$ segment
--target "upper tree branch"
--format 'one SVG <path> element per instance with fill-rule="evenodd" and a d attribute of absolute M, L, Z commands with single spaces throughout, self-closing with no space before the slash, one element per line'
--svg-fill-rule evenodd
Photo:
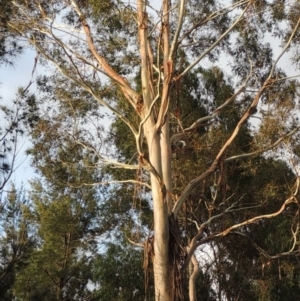
<path fill-rule="evenodd" d="M 147 114 L 147 110 L 146 112 L 145 109 L 149 110 L 150 105 L 151 107 L 152 99 L 150 91 L 151 89 L 150 77 L 149 68 L 150 70 L 148 55 L 150 50 L 148 44 L 148 16 L 146 10 L 146 6 L 145 1 L 141 0 L 137 0 L 137 14 L 138 26 L 139 42 L 139 46 L 141 61 L 141 69 L 142 91 L 144 104 L 145 106 L 143 111 L 143 115 Z"/>
<path fill-rule="evenodd" d="M 120 85 L 120 87 L 125 96 L 135 108 L 138 104 L 140 99 L 140 95 L 133 90 L 130 86 L 128 82 L 116 72 L 112 69 L 105 59 L 97 51 L 95 45 L 93 41 L 92 34 L 89 26 L 84 15 L 79 8 L 75 1 L 70 0 L 71 4 L 78 15 L 80 19 L 82 25 L 85 32 L 88 45 L 92 53 L 96 59 L 98 63 L 108 75 L 111 78 Z"/>
<path fill-rule="evenodd" d="M 188 36 L 195 30 L 201 26 L 205 25 L 207 23 L 212 20 L 225 14 L 227 14 L 229 13 L 238 7 L 247 3 L 250 0 L 243 0 L 227 7 L 225 7 L 219 10 L 214 12 L 210 15 L 192 26 L 191 28 L 187 30 L 179 40 L 178 42 L 179 44 Z"/>
<path fill-rule="evenodd" d="M 170 34 L 170 22 L 169 18 L 170 10 L 170 0 L 163 0 L 163 12 L 162 29 L 161 27 L 162 32 L 163 42 L 163 72 L 164 76 L 163 87 L 162 92 L 161 103 L 156 124 L 156 130 L 161 130 L 161 128 L 165 122 L 165 120 L 169 107 L 170 98 L 169 100 L 170 83 L 172 78 L 173 72 L 173 61 L 170 57 L 170 40 L 169 42 Z"/>
<path fill-rule="evenodd" d="M 179 37 L 182 27 L 184 19 L 184 15 L 185 11 L 186 0 L 181 0 L 180 5 L 179 17 L 178 24 L 176 30 L 171 47 L 169 55 L 169 59 L 172 60 L 174 60 L 174 58 L 178 44 L 178 41 Z"/>
<path fill-rule="evenodd" d="M 281 137 L 274 143 L 264 148 L 263 149 L 248 153 L 232 156 L 223 160 L 226 162 L 241 159 L 263 153 L 274 148 L 283 141 L 287 138 L 290 137 L 300 130 L 300 125 L 287 134 Z"/>
<path fill-rule="evenodd" d="M 247 10 L 249 6 L 249 3 L 240 15 L 235 21 L 215 42 L 198 57 L 197 57 L 195 61 L 188 66 L 178 77 L 179 78 L 183 77 L 186 73 L 187 73 L 193 68 L 209 53 L 228 35 L 236 26 L 243 18 L 244 14 Z"/>

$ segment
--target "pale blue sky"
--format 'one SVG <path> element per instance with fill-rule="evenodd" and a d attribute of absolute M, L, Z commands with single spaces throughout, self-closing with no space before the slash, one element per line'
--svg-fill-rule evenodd
<path fill-rule="evenodd" d="M 27 86 L 31 79 L 31 75 L 34 64 L 35 52 L 29 49 L 25 49 L 23 53 L 19 57 L 14 60 L 14 66 L 6 65 L 1 65 L 0 70 L 0 94 L 2 98 L 0 100 L 0 104 L 12 107 L 13 102 L 16 98 L 17 91 L 20 86 L 25 87 Z M 23 183 L 26 188 L 28 188 L 28 180 L 32 178 L 34 174 L 33 170 L 30 166 L 30 160 L 25 156 L 25 152 L 30 144 L 26 136 L 19 139 L 18 145 L 18 149 L 17 158 L 15 166 L 18 169 L 12 174 L 11 180 L 16 183 L 18 187 Z M 34 93 L 36 89 L 34 83 L 31 87 L 30 91 Z M 40 73 L 41 68 L 39 67 L 34 77 L 35 80 L 36 75 Z M 1 120 L 1 126 L 3 126 L 3 120 Z"/>

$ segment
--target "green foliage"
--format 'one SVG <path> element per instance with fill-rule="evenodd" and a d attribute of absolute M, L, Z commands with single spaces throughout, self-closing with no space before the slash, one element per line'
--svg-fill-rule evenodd
<path fill-rule="evenodd" d="M 19 35 L 15 32 L 10 30 L 8 23 L 13 13 L 13 6 L 11 5 L 11 1 L 7 0 L 1 0 L 0 3 L 1 10 L 0 13 L 0 64 L 6 64 L 13 65 L 13 60 L 16 56 L 20 54 L 22 50 L 22 46 L 20 46 L 16 38 Z"/>
<path fill-rule="evenodd" d="M 57 301 L 62 300 L 83 300 L 88 297 L 91 293 L 87 286 L 90 278 L 91 278 L 92 256 L 96 250 L 96 244 L 94 236 L 93 225 L 96 214 L 96 203 L 94 197 L 95 192 L 91 189 L 75 189 L 63 192 L 58 188 L 48 191 L 43 189 L 41 183 L 35 182 L 32 196 L 34 204 L 34 214 L 30 221 L 35 224 L 39 241 L 39 246 L 30 257 L 30 263 L 23 271 L 18 274 L 16 284 L 14 288 L 16 297 L 25 300 L 40 300 L 44 298 Z"/>
<path fill-rule="evenodd" d="M 109 243 L 104 255 L 99 255 L 96 257 L 93 272 L 93 280 L 99 288 L 95 290 L 94 295 L 97 300 L 115 300 L 119 301 L 136 300 L 145 300 L 145 289 L 143 265 L 141 252 L 131 247 L 125 246 L 122 247 L 118 244 Z M 153 295 L 153 284 L 151 280 L 148 284 L 147 292 L 148 292 L 147 300 L 154 300 Z"/>
<path fill-rule="evenodd" d="M 2 123 L 0 126 L 0 197 L 5 186 L 9 181 L 15 168 L 16 157 L 18 152 L 18 144 L 22 136 L 30 131 L 35 125 L 39 118 L 37 114 L 37 106 L 35 96 L 20 88 L 15 101 L 13 102 L 13 106 L 0 106 L 0 115 L 2 118 Z"/>
<path fill-rule="evenodd" d="M 0 211 L 0 290 L 0 299 L 4 301 L 12 300 L 13 296 L 13 287 L 15 283 L 17 275 L 25 269 L 29 262 L 34 249 L 36 241 L 32 232 L 30 223 L 28 219 L 31 209 L 23 191 L 19 192 L 12 184 L 8 193 L 7 192 L 7 197 L 2 200 Z"/>
<path fill-rule="evenodd" d="M 2 197 L 2 193 L 5 186 L 9 181 L 15 167 L 14 164 L 16 160 L 17 150 L 17 144 L 19 137 L 23 135 L 26 129 L 30 129 L 34 124 L 38 118 L 36 114 L 36 108 L 35 97 L 26 91 L 19 89 L 16 98 L 13 102 L 13 105 L 6 105 L 0 104 L 0 117 L 1 121 L 0 128 L 0 200 Z M 9 27 L 9 22 L 15 11 L 12 5 L 11 1 L 1 0 L 0 5 L 1 9 L 0 14 L 0 66 L 3 64 L 15 65 L 15 58 L 21 53 L 22 48 L 19 44 L 19 33 Z M 0 101 L 3 101 L 2 97 L 0 95 Z"/>
<path fill-rule="evenodd" d="M 133 100 L 123 91 L 126 85 L 142 95 L 141 74 L 138 46 L 140 41 L 136 32 L 136 7 L 121 1 L 76 1 L 83 14 L 78 14 L 68 2 L 50 1 L 20 1 L 11 24 L 34 44 L 45 60 L 52 61 L 60 71 L 38 78 L 40 118 L 26 118 L 32 129 L 32 147 L 29 151 L 34 166 L 46 182 L 34 184 L 33 200 L 35 213 L 32 218 L 38 232 L 39 244 L 25 270 L 19 273 L 15 290 L 21 300 L 83 300 L 91 295 L 87 288 L 88 278 L 97 284 L 93 299 L 140 300 L 144 298 L 141 253 L 124 245 L 124 237 L 140 243 L 153 234 L 152 199 L 150 191 L 149 170 L 142 159 L 151 157 L 142 133 L 141 138 L 143 151 L 138 155 L 133 133 L 124 120 L 137 130 L 141 121 L 139 109 L 128 102 Z M 294 242 L 289 239 L 297 229 L 298 207 L 292 204 L 279 216 L 271 220 L 263 219 L 254 224 L 250 221 L 228 235 L 224 230 L 257 216 L 278 211 L 282 204 L 294 191 L 293 183 L 295 176 L 285 161 L 278 160 L 281 151 L 286 154 L 285 145 L 291 146 L 296 161 L 299 151 L 299 135 L 284 138 L 281 145 L 274 143 L 298 125 L 297 101 L 299 86 L 296 80 L 284 81 L 285 73 L 277 67 L 263 94 L 256 94 L 268 76 L 275 58 L 271 46 L 265 41 L 270 34 L 285 42 L 298 19 L 299 6 L 296 0 L 291 7 L 284 1 L 250 1 L 240 5 L 238 9 L 223 8 L 226 1 L 187 1 L 179 42 L 175 49 L 174 66 L 170 82 L 170 99 L 167 123 L 171 138 L 173 191 L 166 191 L 175 201 L 189 183 L 210 168 L 220 150 L 235 130 L 239 130 L 239 134 L 217 161 L 215 170 L 189 194 L 178 217 L 180 246 L 184 252 L 193 238 L 204 228 L 198 241 L 207 247 L 212 259 L 201 266 L 201 271 L 197 280 L 197 297 L 208 300 L 290 300 L 299 294 L 299 267 L 295 257 L 278 258 L 280 254 L 289 250 Z M 159 72 L 165 72 L 163 64 L 166 38 L 156 19 L 163 13 L 151 8 L 147 25 L 149 48 L 147 60 L 152 60 L 147 69 L 150 83 L 148 88 L 153 100 L 158 93 L 151 117 L 156 120 L 161 103 L 162 87 L 167 80 Z M 87 256 L 95 253 L 95 241 L 91 233 L 117 240 L 118 244 L 110 243 L 104 253 L 95 257 L 95 264 Z M 172 2 L 173 7 L 170 11 L 169 40 L 173 40 L 178 23 L 177 2 Z M 183 77 L 179 76 L 194 59 L 210 49 L 203 64 Z M 260 96 L 262 105 L 254 108 L 247 122 L 237 126 L 256 95 Z M 67 39 L 68 30 L 63 31 L 53 22 L 49 28 L 49 20 L 53 16 L 74 29 Z M 115 77 L 100 59 L 92 54 L 94 49 L 124 81 L 116 85 Z M 229 103 L 225 103 L 239 88 L 232 82 L 243 83 L 249 77 L 245 90 Z M 82 29 L 91 30 L 93 48 L 82 37 Z M 210 117 L 194 130 L 184 130 L 203 117 Z M 230 31 L 231 25 L 246 7 L 244 18 Z M 134 169 L 127 170 L 119 169 L 121 164 L 135 164 Z M 185 259 L 175 257 L 175 265 L 181 269 Z M 220 63 L 227 56 L 231 74 Z M 103 113 L 103 103 L 112 110 L 116 115 Z M 256 129 L 251 128 L 252 117 L 259 121 Z M 230 160 L 239 155 L 245 155 L 242 160 Z M 28 104 L 35 103 L 34 97 L 28 97 Z M 267 155 L 261 155 L 264 150 L 273 148 Z M 207 250 L 198 248 L 201 257 Z M 181 138 L 178 142 L 172 138 L 179 134 Z M 164 188 L 164 179 L 159 179 L 160 186 Z M 298 45 L 292 44 L 292 49 L 297 50 Z M 104 188 L 90 188 L 101 184 Z M 8 13 L 2 19 L 7 23 Z M 89 26 L 83 23 L 85 17 Z"/>

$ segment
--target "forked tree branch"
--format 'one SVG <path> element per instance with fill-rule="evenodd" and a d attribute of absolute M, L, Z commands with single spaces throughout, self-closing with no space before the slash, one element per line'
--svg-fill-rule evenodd
<path fill-rule="evenodd" d="M 296 185 L 295 190 L 292 195 L 292 196 L 287 199 L 286 200 L 277 211 L 273 212 L 273 213 L 261 215 L 248 219 L 247 220 L 229 227 L 226 229 L 218 233 L 214 233 L 204 238 L 199 240 L 202 235 L 204 228 L 205 223 L 200 227 L 196 236 L 192 239 L 190 244 L 188 247 L 188 254 L 185 262 L 182 269 L 186 269 L 188 264 L 192 257 L 196 249 L 201 245 L 219 237 L 223 237 L 234 232 L 235 230 L 247 225 L 253 224 L 261 220 L 274 218 L 283 212 L 288 204 L 294 203 L 298 204 L 299 202 L 296 197 L 299 191 L 300 178 L 298 177 L 296 181 Z M 216 218 L 220 215 L 217 215 L 211 218 Z"/>
<path fill-rule="evenodd" d="M 175 218 L 176 218 L 184 202 L 194 188 L 202 181 L 214 173 L 218 167 L 221 159 L 225 152 L 232 143 L 238 134 L 242 126 L 248 119 L 252 114 L 252 113 L 256 108 L 262 95 L 265 91 L 272 83 L 272 77 L 276 66 L 279 60 L 286 51 L 291 43 L 294 36 L 299 27 L 300 23 L 300 17 L 291 35 L 282 51 L 277 58 L 273 64 L 270 72 L 268 77 L 265 81 L 260 89 L 255 96 L 250 106 L 241 118 L 237 124 L 231 135 L 220 150 L 212 164 L 206 171 L 196 178 L 189 182 L 176 202 L 174 206 L 172 211 Z"/>

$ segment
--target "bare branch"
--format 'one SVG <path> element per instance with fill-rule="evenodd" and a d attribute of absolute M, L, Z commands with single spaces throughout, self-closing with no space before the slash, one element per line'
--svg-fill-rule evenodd
<path fill-rule="evenodd" d="M 80 140 L 75 139 L 75 142 L 79 145 L 80 145 L 86 149 L 91 151 L 95 153 L 99 160 L 101 160 L 101 164 L 107 165 L 113 168 L 121 168 L 129 170 L 136 170 L 140 168 L 140 166 L 138 165 L 133 165 L 119 162 L 108 158 L 104 158 L 93 146 L 88 145 L 83 142 L 79 141 Z M 97 165 L 99 165 L 98 163 Z"/>
<path fill-rule="evenodd" d="M 200 118 L 193 123 L 192 125 L 185 129 L 180 133 L 177 133 L 172 136 L 171 136 L 170 140 L 171 144 L 173 144 L 184 137 L 186 133 L 194 131 L 200 126 L 203 125 L 204 122 L 212 120 L 217 117 L 218 113 L 230 103 L 240 94 L 245 91 L 245 86 L 242 86 L 235 94 L 230 97 L 221 105 L 216 109 L 214 111 L 211 115 Z"/>
<path fill-rule="evenodd" d="M 99 186 L 101 185 L 106 186 L 112 184 L 136 184 L 144 186 L 150 189 L 151 191 L 151 186 L 148 184 L 147 183 L 135 180 L 130 179 L 128 180 L 112 180 L 97 182 L 91 183 L 83 182 L 78 185 L 73 184 L 68 182 L 64 182 L 69 186 L 75 188 L 79 188 L 85 186 Z"/>
<path fill-rule="evenodd" d="M 274 83 L 280 81 L 287 80 L 295 78 L 300 77 L 300 74 L 296 75 L 290 76 L 280 78 L 278 79 L 274 79 L 273 81 Z"/>
<path fill-rule="evenodd" d="M 247 3 L 250 0 L 245 0 L 233 4 L 229 6 L 222 8 L 219 10 L 214 12 L 206 18 L 202 19 L 202 20 L 194 25 L 188 30 L 184 33 L 182 37 L 180 38 L 178 43 L 180 43 L 184 40 L 186 36 L 190 35 L 194 30 L 214 19 L 225 14 L 227 14 L 229 13 L 238 7 Z M 181 47 L 185 47 L 187 45 L 181 45 Z"/>
<path fill-rule="evenodd" d="M 126 233 L 125 236 L 128 242 L 137 247 L 144 249 L 144 244 L 135 242 L 126 236 Z"/>
<path fill-rule="evenodd" d="M 300 130 L 300 126 L 297 126 L 296 128 L 287 134 L 281 137 L 274 143 L 264 148 L 263 149 L 248 153 L 232 156 L 223 160 L 226 162 L 242 159 L 248 157 L 257 155 L 265 152 L 274 148 L 283 141 L 289 137 L 290 137 Z"/>
<path fill-rule="evenodd" d="M 252 224 L 263 219 L 269 219 L 279 215 L 282 211 L 283 212 L 287 205 L 291 203 L 298 203 L 298 201 L 296 198 L 296 196 L 298 192 L 300 178 L 297 178 L 296 187 L 295 191 L 292 196 L 285 201 L 278 211 L 268 214 L 257 216 L 240 223 L 232 226 L 228 228 L 215 236 L 217 237 L 221 236 L 225 236 L 229 233 L 235 229 L 239 228 L 246 225 Z"/>
<path fill-rule="evenodd" d="M 280 54 L 277 58 L 273 64 L 271 71 L 270 70 L 269 77 L 267 78 L 271 79 L 273 75 L 275 69 L 277 65 L 277 64 L 281 58 L 287 50 L 291 43 L 293 38 L 297 31 L 300 24 L 300 18 L 299 18 L 297 23 L 291 35 L 285 46 L 282 50 Z"/>
<path fill-rule="evenodd" d="M 209 53 L 228 35 L 236 26 L 243 18 L 244 14 L 247 10 L 249 6 L 249 4 L 248 4 L 241 14 L 229 28 L 218 38 L 216 42 L 215 42 L 206 50 L 192 63 L 177 77 L 180 78 L 182 77 L 187 73 L 194 67 Z"/>
<path fill-rule="evenodd" d="M 209 223 L 214 219 L 223 215 L 225 212 L 218 215 L 214 216 L 201 225 L 196 236 L 192 239 L 189 248 L 188 254 L 185 262 L 183 266 L 183 270 L 186 268 L 194 253 L 197 247 L 214 239 L 219 237 L 223 237 L 229 234 L 234 232 L 234 230 L 243 227 L 243 226 L 252 224 L 264 219 L 269 219 L 273 218 L 277 216 L 284 211 L 287 205 L 291 203 L 298 203 L 298 200 L 296 198 L 299 190 L 300 178 L 298 177 L 296 181 L 296 187 L 294 192 L 292 196 L 285 201 L 279 209 L 278 211 L 268 214 L 257 216 L 240 223 L 234 225 L 218 233 L 214 233 L 200 240 L 198 239 L 202 236 L 205 226 Z M 290 254 L 291 251 L 287 252 Z M 228 211 L 229 207 L 228 209 L 225 211 Z"/>
<path fill-rule="evenodd" d="M 185 8 L 186 2 L 185 0 L 181 0 L 180 3 L 180 7 L 178 23 L 177 27 L 173 40 L 170 51 L 169 56 L 169 60 L 173 60 L 174 58 L 174 57 L 178 43 L 178 39 L 181 31 L 184 19 Z"/>

